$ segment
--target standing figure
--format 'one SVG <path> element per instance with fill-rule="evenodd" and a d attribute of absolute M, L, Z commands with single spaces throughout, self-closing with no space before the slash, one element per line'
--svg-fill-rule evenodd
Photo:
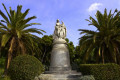
<path fill-rule="evenodd" d="M 54 32 L 53 37 L 53 39 L 56 39 L 60 36 L 58 35 L 60 30 L 59 31 L 60 24 L 58 18 L 57 20 Z"/>
<path fill-rule="evenodd" d="M 61 29 L 61 35 L 60 35 L 62 39 L 65 39 L 66 35 L 66 31 L 67 33 L 66 28 L 62 20 Z"/>

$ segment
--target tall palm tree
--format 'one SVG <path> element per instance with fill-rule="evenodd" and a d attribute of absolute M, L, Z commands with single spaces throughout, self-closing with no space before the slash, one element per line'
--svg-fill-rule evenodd
<path fill-rule="evenodd" d="M 2 4 L 7 14 L 6 16 L 0 9 L 0 15 L 2 16 L 3 20 L 0 21 L 0 32 L 2 35 L 1 46 L 4 47 L 5 47 L 7 43 L 9 45 L 8 56 L 7 54 L 6 65 L 6 71 L 9 67 L 9 65 L 11 61 L 12 57 L 17 56 L 17 55 L 23 53 L 21 54 L 25 54 L 28 50 L 29 51 L 33 52 L 31 51 L 36 50 L 38 45 L 37 45 L 36 41 L 39 40 L 39 39 L 40 38 L 35 35 L 30 33 L 44 34 L 42 33 L 46 31 L 40 29 L 34 28 L 30 28 L 30 26 L 35 25 L 41 25 L 38 23 L 30 23 L 31 20 L 37 18 L 34 16 L 27 18 L 26 17 L 29 11 L 29 9 L 28 9 L 24 12 L 22 14 L 21 8 L 22 10 L 22 6 L 20 5 L 17 6 L 17 11 L 11 9 L 11 8 L 10 6 L 10 11 L 8 12 L 4 4 Z"/>
<path fill-rule="evenodd" d="M 85 35 L 80 38 L 79 46 L 80 44 L 80 50 L 86 50 L 85 53 L 84 61 L 88 60 L 89 56 L 92 55 L 95 57 L 97 62 L 99 62 L 99 60 L 103 60 L 100 62 L 104 63 L 106 62 L 110 62 L 119 63 L 120 65 L 120 54 L 119 50 L 120 42 L 120 27 L 119 29 L 120 23 L 120 11 L 115 10 L 113 14 L 111 13 L 111 9 L 108 15 L 106 8 L 103 15 L 100 11 L 97 11 L 96 16 L 95 14 L 96 19 L 94 19 L 94 18 L 90 16 L 89 18 L 90 20 L 86 19 L 91 23 L 88 25 L 92 25 L 98 29 L 96 31 L 90 30 L 80 29 L 78 30 L 82 32 L 79 34 L 83 34 Z"/>

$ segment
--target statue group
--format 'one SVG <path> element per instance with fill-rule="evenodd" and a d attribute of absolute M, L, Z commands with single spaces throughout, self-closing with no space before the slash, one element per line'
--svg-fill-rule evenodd
<path fill-rule="evenodd" d="M 58 19 L 57 20 L 54 32 L 53 38 L 54 40 L 57 39 L 65 39 L 67 30 L 66 29 L 66 28 L 63 22 L 62 23 L 61 25 Z"/>

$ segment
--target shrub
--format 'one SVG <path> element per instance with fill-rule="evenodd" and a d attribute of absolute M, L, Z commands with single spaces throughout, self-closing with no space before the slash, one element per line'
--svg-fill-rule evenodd
<path fill-rule="evenodd" d="M 0 74 L 0 80 L 11 80 L 9 76 L 1 76 Z"/>
<path fill-rule="evenodd" d="M 28 55 L 21 55 L 23 56 L 18 56 L 14 59 L 12 60 L 10 66 L 8 70 L 8 74 L 10 75 L 11 80 L 32 80 L 36 77 L 35 76 L 41 75 L 40 74 L 44 71 L 42 63 L 36 58 L 32 56 Z"/>
<path fill-rule="evenodd" d="M 95 79 L 96 80 L 120 80 L 120 66 L 116 64 L 81 64 L 79 68 L 79 71 L 84 75 L 94 75 Z"/>

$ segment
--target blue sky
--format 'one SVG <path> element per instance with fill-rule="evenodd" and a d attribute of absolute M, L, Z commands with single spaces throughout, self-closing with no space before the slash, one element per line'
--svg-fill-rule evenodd
<path fill-rule="evenodd" d="M 1 9 L 4 13 L 5 12 L 3 8 L 2 3 L 4 3 L 8 10 L 10 6 L 12 9 L 16 9 L 17 7 L 17 5 L 23 5 L 23 7 L 22 11 L 24 12 L 25 10 L 29 8 L 30 10 L 28 17 L 33 16 L 37 16 L 37 19 L 33 20 L 33 22 L 37 22 L 43 24 L 39 26 L 32 26 L 34 27 L 42 29 L 48 32 L 43 35 L 48 35 L 53 34 L 54 29 L 56 21 L 58 18 L 61 22 L 62 20 L 66 26 L 67 30 L 67 38 L 69 38 L 69 40 L 73 42 L 75 46 L 78 45 L 79 38 L 82 36 L 79 33 L 78 29 L 85 29 L 96 30 L 95 27 L 91 26 L 88 26 L 89 23 L 86 20 L 84 20 L 89 18 L 89 15 L 94 16 L 97 10 L 100 10 L 102 13 L 106 7 L 108 11 L 112 9 L 113 11 L 117 8 L 119 11 L 120 9 L 120 0 L 0 0 L 0 11 Z M 2 19 L 1 17 L 0 15 L 0 19 Z M 39 35 L 38 35 L 38 36 L 42 37 Z"/>

